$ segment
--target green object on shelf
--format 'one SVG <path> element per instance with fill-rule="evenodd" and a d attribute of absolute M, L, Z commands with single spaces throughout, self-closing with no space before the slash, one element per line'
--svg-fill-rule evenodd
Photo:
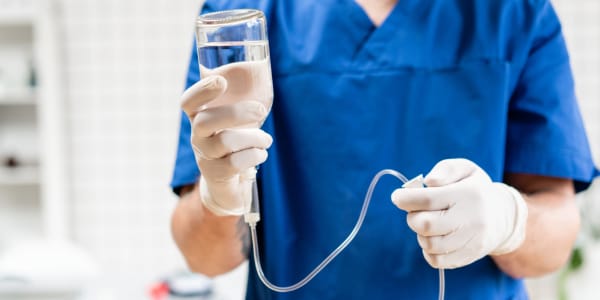
<path fill-rule="evenodd" d="M 37 86 L 37 78 L 36 69 L 33 63 L 31 62 L 30 61 L 29 72 L 29 78 L 28 83 L 30 88 L 33 89 Z"/>
<path fill-rule="evenodd" d="M 568 269 L 571 271 L 576 271 L 580 269 L 584 262 L 584 260 L 583 253 L 581 248 L 578 247 L 574 249 L 569 261 L 569 264 Z"/>

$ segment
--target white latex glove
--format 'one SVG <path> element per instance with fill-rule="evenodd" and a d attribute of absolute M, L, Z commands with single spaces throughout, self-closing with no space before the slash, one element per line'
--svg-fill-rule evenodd
<path fill-rule="evenodd" d="M 182 97 L 182 107 L 191 122 L 191 141 L 197 163 L 201 172 L 200 185 L 201 200 L 208 209 L 217 215 L 242 215 L 249 206 L 251 200 L 252 182 L 255 178 L 256 172 L 255 167 L 265 161 L 267 157 L 267 149 L 273 143 L 270 135 L 255 126 L 262 123 L 269 112 L 260 101 L 245 100 L 212 107 L 206 105 L 224 93 L 227 88 L 226 78 L 216 75 L 206 77 L 185 91 Z"/>
<path fill-rule="evenodd" d="M 528 210 L 524 199 L 518 191 L 505 184 L 492 182 L 488 174 L 471 161 L 464 159 L 450 159 L 439 162 L 424 179 L 427 188 L 403 188 L 395 190 L 392 195 L 392 201 L 399 208 L 408 212 L 407 221 L 410 228 L 417 233 L 418 242 L 428 263 L 433 267 L 450 269 L 465 266 L 487 255 L 499 255 L 514 251 L 524 242 Z"/>

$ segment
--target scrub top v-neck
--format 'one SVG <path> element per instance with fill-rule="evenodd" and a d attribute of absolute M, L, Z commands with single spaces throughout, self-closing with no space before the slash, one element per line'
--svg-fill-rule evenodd
<path fill-rule="evenodd" d="M 370 179 L 381 169 L 393 167 L 409 177 L 428 172 L 441 159 L 463 157 L 478 163 L 495 181 L 501 181 L 505 172 L 527 173 L 574 179 L 579 190 L 585 189 L 597 174 L 577 106 L 566 49 L 556 14 L 547 0 L 522 1 L 460 0 L 399 0 L 382 25 L 376 28 L 360 6 L 352 1 L 325 0 L 295 1 L 207 0 L 204 12 L 245 7 L 264 10 L 268 22 L 275 97 L 271 113 L 263 128 L 275 138 L 267 162 L 261 165 L 258 173 L 262 218 L 258 226 L 264 271 L 273 283 L 284 286 L 295 283 L 306 275 L 344 239 L 356 221 Z M 415 235 L 406 224 L 406 214 L 390 204 L 390 193 L 400 185 L 395 179 L 385 178 L 377 188 L 361 231 L 347 249 L 304 288 L 288 294 L 273 293 L 260 283 L 250 259 L 247 300 L 338 299 L 436 299 L 439 274 L 424 261 Z M 504 274 L 488 256 L 470 265 L 446 273 L 446 299 L 527 299 L 523 283 Z M 191 149 L 189 121 L 183 116 L 177 160 L 172 183 L 174 189 L 197 181 L 199 175 Z M 190 62 L 188 87 L 199 79 L 196 54 Z"/>
<path fill-rule="evenodd" d="M 339 20 L 348 24 L 347 26 L 357 32 L 362 37 L 356 47 L 356 54 L 353 58 L 356 62 L 356 66 L 364 66 L 365 62 L 372 62 L 379 61 L 385 65 L 385 52 L 390 45 L 389 40 L 400 35 L 406 34 L 406 30 L 402 25 L 410 14 L 423 7 L 424 3 L 422 1 L 406 0 L 404 1 L 398 1 L 384 20 L 379 26 L 376 26 L 359 4 L 354 1 L 341 1 L 340 3 L 348 13 L 343 15 Z"/>

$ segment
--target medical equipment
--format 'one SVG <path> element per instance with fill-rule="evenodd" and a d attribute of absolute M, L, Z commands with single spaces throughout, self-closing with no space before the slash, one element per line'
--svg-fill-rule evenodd
<path fill-rule="evenodd" d="M 247 202 L 251 202 L 251 191 L 256 172 L 255 167 L 266 159 L 267 154 L 264 149 L 268 148 L 272 141 L 271 137 L 259 129 L 270 110 L 273 98 L 273 92 L 265 15 L 260 10 L 240 9 L 204 14 L 198 17 L 196 25 L 196 36 L 200 74 L 203 80 L 184 93 L 185 102 L 194 107 L 183 107 L 189 118 L 203 124 L 196 127 L 193 133 L 194 145 L 194 153 L 201 171 L 200 186 L 201 199 L 205 206 L 216 215 L 242 215 Z M 209 92 L 200 97 L 196 90 L 204 90 Z M 218 93 L 207 91 L 212 88 L 219 91 Z"/>
<path fill-rule="evenodd" d="M 250 207 L 247 208 L 247 212 L 244 216 L 244 221 L 248 224 L 250 229 L 253 248 L 253 257 L 259 279 L 270 289 L 277 292 L 292 292 L 304 286 L 309 282 L 319 273 L 337 256 L 350 244 L 360 230 L 369 206 L 373 192 L 380 178 L 385 175 L 391 175 L 403 182 L 402 188 L 420 188 L 424 187 L 422 174 L 410 180 L 408 180 L 402 173 L 389 169 L 384 169 L 377 173 L 372 180 L 368 188 L 358 219 L 352 231 L 342 243 L 334 250 L 312 271 L 301 280 L 293 285 L 283 287 L 271 283 L 266 277 L 262 269 L 259 252 L 256 229 L 256 225 L 260 218 L 258 192 L 256 181 L 254 181 L 253 186 L 252 201 Z M 444 269 L 439 269 L 439 288 L 438 299 L 443 300 L 445 291 L 445 278 Z"/>

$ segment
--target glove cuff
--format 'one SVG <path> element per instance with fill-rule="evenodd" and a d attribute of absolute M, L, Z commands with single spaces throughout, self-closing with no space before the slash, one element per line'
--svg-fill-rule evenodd
<path fill-rule="evenodd" d="M 511 199 L 514 204 L 514 220 L 512 232 L 508 236 L 494 251 L 489 254 L 494 255 L 500 255 L 509 253 L 517 249 L 525 240 L 528 215 L 528 207 L 526 202 L 522 195 L 519 191 L 512 187 L 503 183 L 493 183 L 501 185 L 511 194 Z"/>
<path fill-rule="evenodd" d="M 203 205 L 214 214 L 218 216 L 241 216 L 245 214 L 249 208 L 252 200 L 251 195 L 251 189 L 252 179 L 250 180 L 243 176 L 238 176 L 231 182 L 225 182 L 207 183 L 204 177 L 200 177 L 200 187 L 199 185 L 200 198 Z M 221 201 L 217 201 L 213 195 L 218 195 Z"/>

